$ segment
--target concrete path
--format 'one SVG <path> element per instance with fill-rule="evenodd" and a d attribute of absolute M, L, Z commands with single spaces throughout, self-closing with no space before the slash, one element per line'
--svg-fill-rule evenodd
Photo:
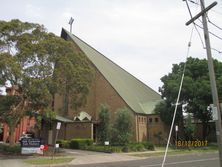
<path fill-rule="evenodd" d="M 73 165 L 88 164 L 92 164 L 99 163 L 111 162 L 128 161 L 144 159 L 145 158 L 137 157 L 133 156 L 122 153 L 103 153 L 88 151 L 77 150 L 73 150 L 65 149 L 67 150 L 62 150 L 63 152 L 63 156 L 69 157 L 73 157 L 74 159 L 73 161 L 68 164 Z M 28 159 L 41 158 L 48 158 L 50 159 L 52 157 L 43 157 L 39 156 L 35 157 L 30 156 L 28 157 L 14 157 L 16 158 L 8 157 L 0 157 L 0 167 L 35 167 L 40 165 L 31 165 L 24 162 L 24 160 Z M 41 165 L 41 167 L 44 166 L 57 166 L 55 165 Z"/>

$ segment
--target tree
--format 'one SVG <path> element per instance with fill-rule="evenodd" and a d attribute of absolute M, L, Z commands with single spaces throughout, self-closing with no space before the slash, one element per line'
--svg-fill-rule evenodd
<path fill-rule="evenodd" d="M 115 143 L 119 145 L 125 146 L 130 142 L 132 135 L 132 116 L 130 112 L 127 108 L 122 108 L 117 111 L 117 113 L 116 118 L 113 126 L 113 130 L 112 137 L 113 143 Z"/>
<path fill-rule="evenodd" d="M 101 105 L 100 109 L 99 118 L 98 133 L 98 138 L 100 142 L 100 143 L 104 144 L 105 141 L 109 141 L 110 139 L 110 129 L 111 131 L 110 122 L 109 108 L 108 106 L 103 104 L 104 105 Z"/>
<path fill-rule="evenodd" d="M 207 138 L 208 130 L 207 132 L 209 120 L 211 120 L 211 113 L 207 110 L 208 106 L 212 103 L 212 97 L 211 93 L 209 77 L 207 65 L 207 60 L 205 59 L 191 58 L 187 58 L 185 75 L 183 85 L 179 102 L 178 115 L 182 119 L 176 120 L 180 122 L 179 123 L 183 124 L 183 119 L 182 110 L 182 106 L 186 106 L 183 110 L 188 113 L 192 113 L 195 119 L 202 121 L 203 129 L 203 139 Z M 159 90 L 161 94 L 164 101 L 156 107 L 156 111 L 160 114 L 161 118 L 164 122 L 169 124 L 172 120 L 172 116 L 176 99 L 178 94 L 180 81 L 181 79 L 182 73 L 185 63 L 181 61 L 181 63 L 173 65 L 172 72 L 162 77 L 161 80 L 163 82 L 163 86 Z M 214 60 L 216 79 L 219 92 L 222 90 L 222 63 Z M 181 125 L 181 130 L 183 130 L 184 125 Z M 220 100 L 222 95 L 220 93 Z"/>
<path fill-rule="evenodd" d="M 194 138 L 195 126 L 192 122 L 192 119 L 191 114 L 188 114 L 188 115 L 185 121 L 185 127 L 184 125 L 185 131 L 185 137 L 187 141 L 189 140 L 193 140 Z"/>
<path fill-rule="evenodd" d="M 40 115 L 44 113 L 45 110 L 52 110 L 51 105 L 54 95 L 57 93 L 64 94 L 62 93 L 68 94 L 67 104 L 70 103 L 70 107 L 76 108 L 84 104 L 89 88 L 93 76 L 93 72 L 87 58 L 83 54 L 82 52 L 78 51 L 71 42 L 68 42 L 53 34 L 47 32 L 44 26 L 38 24 L 23 22 L 19 20 L 12 20 L 8 22 L 4 21 L 0 21 L 0 86 L 6 87 L 8 84 L 17 87 L 17 91 L 18 101 L 13 102 L 9 99 L 13 97 L 2 96 L 0 100 L 6 101 L 0 105 L 6 104 L 7 108 L 2 107 L 0 118 L 2 122 L 10 123 L 5 120 L 10 120 L 13 125 L 8 124 L 10 128 L 10 134 L 14 134 L 14 129 L 24 115 L 35 112 Z M 10 138 L 10 144 L 13 144 L 13 135 Z M 64 107 L 64 112 L 68 109 Z"/>

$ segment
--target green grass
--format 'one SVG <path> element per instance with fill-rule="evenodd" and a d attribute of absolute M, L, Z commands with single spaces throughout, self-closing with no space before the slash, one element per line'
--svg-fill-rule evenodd
<path fill-rule="evenodd" d="M 45 165 L 54 164 L 67 163 L 71 162 L 74 158 L 57 158 L 51 159 L 47 158 L 39 159 L 40 158 L 36 159 L 25 160 L 25 162 L 33 165 Z"/>
<path fill-rule="evenodd" d="M 168 155 L 171 155 L 186 154 L 203 153 L 212 152 L 218 151 L 218 148 L 213 146 L 209 146 L 211 147 L 194 148 L 191 148 L 187 149 L 189 148 L 179 149 L 169 148 L 168 153 Z M 163 156 L 165 152 L 165 148 L 161 147 L 157 148 L 156 147 L 156 151 L 151 151 L 146 153 L 142 153 L 132 154 L 130 155 L 141 157 L 148 157 L 159 156 Z"/>

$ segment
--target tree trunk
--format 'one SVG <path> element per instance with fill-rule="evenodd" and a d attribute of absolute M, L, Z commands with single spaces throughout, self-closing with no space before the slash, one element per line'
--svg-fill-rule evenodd
<path fill-rule="evenodd" d="M 9 124 L 8 127 L 9 125 L 9 142 L 10 146 L 16 145 L 15 144 L 15 126 Z"/>
<path fill-rule="evenodd" d="M 207 137 L 208 135 L 208 123 L 204 122 L 202 123 L 203 127 L 202 132 L 203 136 L 202 137 L 204 141 Z"/>

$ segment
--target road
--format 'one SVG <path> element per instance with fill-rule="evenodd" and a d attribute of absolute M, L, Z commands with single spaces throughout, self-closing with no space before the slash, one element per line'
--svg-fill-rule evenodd
<path fill-rule="evenodd" d="M 169 156 L 166 161 L 165 167 L 219 167 L 219 162 L 218 153 L 202 153 L 200 154 L 178 155 L 179 156 Z M 151 157 L 153 158 L 149 158 L 141 160 L 131 161 L 117 162 L 107 163 L 95 164 L 75 165 L 70 165 L 58 166 L 61 167 L 161 167 L 162 157 Z"/>

